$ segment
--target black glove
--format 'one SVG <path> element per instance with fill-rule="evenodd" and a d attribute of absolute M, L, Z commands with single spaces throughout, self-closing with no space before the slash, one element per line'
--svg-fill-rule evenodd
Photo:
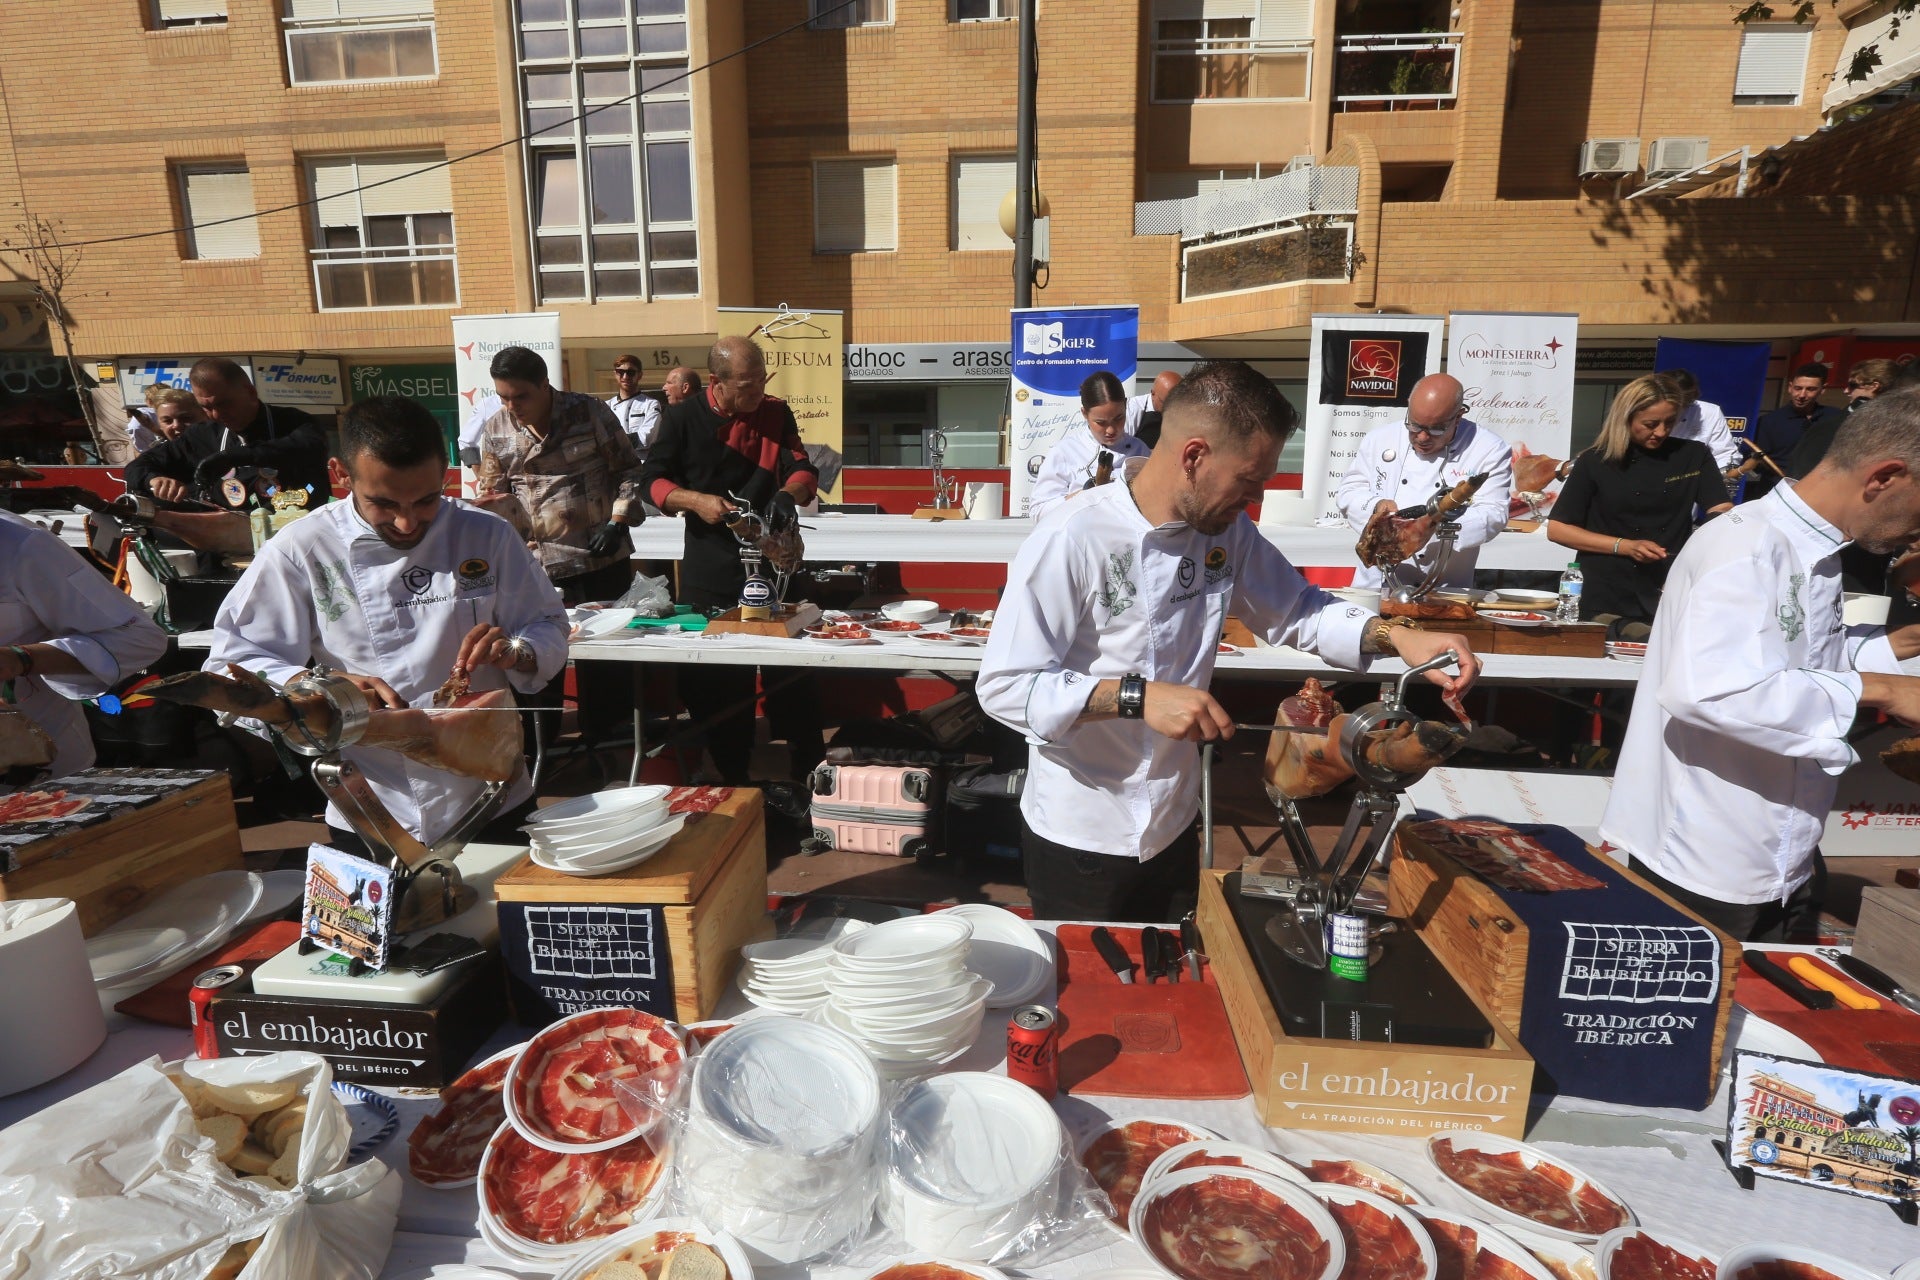
<path fill-rule="evenodd" d="M 195 469 L 194 486 L 198 491 L 218 496 L 225 506 L 224 496 L 220 490 L 220 482 L 227 473 L 248 467 L 257 467 L 260 463 L 259 450 L 245 446 L 232 448 L 217 453 L 202 461 Z"/>
<path fill-rule="evenodd" d="M 769 532 L 777 534 L 788 532 L 798 527 L 799 517 L 796 500 L 791 493 L 783 490 L 775 494 L 770 504 L 768 523 Z"/>
<path fill-rule="evenodd" d="M 588 536 L 587 549 L 596 559 L 612 556 L 629 547 L 626 526 L 617 522 L 609 521 L 596 527 Z"/>

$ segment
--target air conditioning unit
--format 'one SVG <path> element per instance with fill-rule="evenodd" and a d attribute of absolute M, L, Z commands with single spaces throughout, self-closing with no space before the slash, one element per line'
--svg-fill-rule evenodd
<path fill-rule="evenodd" d="M 1582 144 L 1579 174 L 1586 176 L 1631 174 L 1639 168 L 1640 141 L 1636 138 L 1615 138 L 1611 139 L 1589 139 Z"/>
<path fill-rule="evenodd" d="M 1688 172 L 1706 163 L 1709 158 L 1709 139 L 1704 137 L 1671 137 L 1655 139 L 1646 171 L 1649 178 L 1668 177 Z"/>

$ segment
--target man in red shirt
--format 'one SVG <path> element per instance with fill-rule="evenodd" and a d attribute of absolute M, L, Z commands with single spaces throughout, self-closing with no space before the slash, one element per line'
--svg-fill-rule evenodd
<path fill-rule="evenodd" d="M 662 513 L 686 517 L 679 601 L 715 615 L 737 605 L 745 578 L 736 538 L 726 522 L 738 501 L 773 520 L 794 520 L 797 505 L 813 499 L 818 472 L 807 456 L 793 415 L 784 401 L 767 395 L 765 354 L 745 336 L 726 336 L 711 347 L 707 388 L 665 408 L 642 475 L 642 492 Z M 696 720 L 709 722 L 708 747 L 725 783 L 745 784 L 753 740 L 754 669 L 743 667 L 682 666 L 679 677 L 681 697 Z M 790 743 L 795 778 L 803 778 L 823 756 L 818 705 L 811 680 L 769 681 L 765 691 L 769 718 Z"/>

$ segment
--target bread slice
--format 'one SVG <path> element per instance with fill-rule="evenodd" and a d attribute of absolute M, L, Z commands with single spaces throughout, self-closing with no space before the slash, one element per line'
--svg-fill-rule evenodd
<path fill-rule="evenodd" d="M 201 1082 L 207 1098 L 222 1110 L 249 1120 L 265 1112 L 277 1110 L 294 1102 L 302 1093 L 303 1085 L 297 1078 L 283 1081 L 224 1084 Z"/>
<path fill-rule="evenodd" d="M 198 1131 L 214 1141 L 217 1159 L 230 1164 L 247 1140 L 248 1131 L 246 1122 L 238 1117 L 224 1114 L 197 1120 Z"/>

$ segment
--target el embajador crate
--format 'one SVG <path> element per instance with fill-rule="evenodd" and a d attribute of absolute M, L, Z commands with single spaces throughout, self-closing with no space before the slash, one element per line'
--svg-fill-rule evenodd
<path fill-rule="evenodd" d="M 229 779 L 223 772 L 131 769 L 93 769 L 44 785 L 40 790 L 89 797 L 88 805 L 62 821 L 18 825 L 11 834 L 27 838 L 44 827 L 45 835 L 9 842 L 0 851 L 0 901 L 58 897 L 75 901 L 84 933 L 92 935 L 125 917 L 172 887 L 205 874 L 244 867 Z"/>
<path fill-rule="evenodd" d="M 522 862 L 496 881 L 501 946 L 514 1013 L 523 1024 L 542 1025 L 569 1014 L 598 1007 L 627 1006 L 686 1023 L 708 1017 L 733 975 L 741 945 L 772 934 L 766 911 L 767 886 L 763 798 L 756 788 L 680 788 L 673 793 L 672 807 L 689 812 L 686 824 L 665 849 L 629 871 L 579 878 Z"/>
<path fill-rule="evenodd" d="M 1262 1120 L 1275 1127 L 1417 1136 L 1458 1129 L 1477 1129 L 1517 1138 L 1523 1135 L 1535 1065 L 1516 1037 L 1470 988 L 1467 993 L 1492 1026 L 1494 1040 L 1489 1048 L 1346 1040 L 1289 1035 L 1277 1014 L 1225 896 L 1226 871 L 1202 872 L 1197 919 Z"/>

